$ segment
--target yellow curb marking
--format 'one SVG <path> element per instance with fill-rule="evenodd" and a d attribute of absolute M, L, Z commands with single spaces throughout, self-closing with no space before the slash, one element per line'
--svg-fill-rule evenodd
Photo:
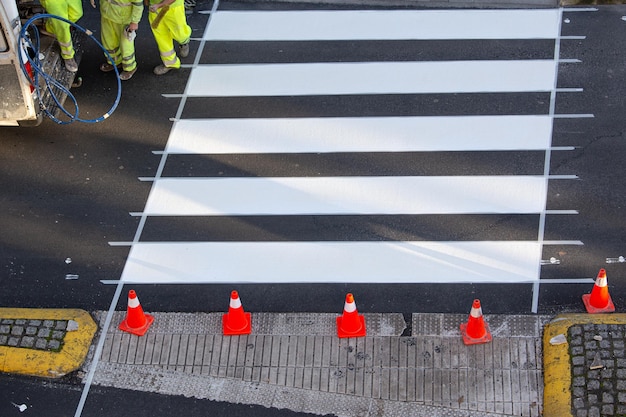
<path fill-rule="evenodd" d="M 0 318 L 7 319 L 54 320 L 72 320 L 78 323 L 78 329 L 74 331 L 67 331 L 64 337 L 62 347 L 59 352 L 53 352 L 33 349 L 4 346 L 0 346 L 0 372 L 13 373 L 52 378 L 58 378 L 79 368 L 85 359 L 97 328 L 96 324 L 89 313 L 83 310 L 75 309 L 39 309 L 17 308 L 0 308 Z"/>
<path fill-rule="evenodd" d="M 626 314 L 564 314 L 556 316 L 544 329 L 543 342 L 544 392 L 544 404 L 543 417 L 568 417 L 573 416 L 571 402 L 571 372 L 569 352 L 569 344 L 551 345 L 549 340 L 560 334 L 567 336 L 568 328 L 574 325 L 595 324 L 626 324 Z"/>

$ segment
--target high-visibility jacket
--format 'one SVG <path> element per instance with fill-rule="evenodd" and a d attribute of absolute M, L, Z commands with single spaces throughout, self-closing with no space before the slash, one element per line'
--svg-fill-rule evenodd
<path fill-rule="evenodd" d="M 132 22 L 139 23 L 143 12 L 143 0 L 101 0 L 100 5 L 102 15 L 106 17 L 109 20 L 115 23 L 127 25 Z"/>
<path fill-rule="evenodd" d="M 83 13 L 82 4 L 81 0 L 41 0 L 41 4 L 45 9 L 47 13 L 59 16 L 72 22 L 76 22 L 82 17 Z M 55 35 L 60 46 L 62 59 L 68 59 L 73 58 L 75 53 L 72 42 L 69 24 L 58 19 L 51 18 L 46 20 L 45 26 L 47 30 Z"/>

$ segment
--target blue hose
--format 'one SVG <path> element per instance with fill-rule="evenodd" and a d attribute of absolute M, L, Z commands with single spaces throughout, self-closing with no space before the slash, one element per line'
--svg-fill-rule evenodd
<path fill-rule="evenodd" d="M 19 54 L 20 67 L 33 86 L 43 110 L 47 117 L 59 124 L 67 124 L 77 121 L 87 123 L 97 123 L 106 119 L 114 112 L 118 105 L 121 97 L 121 83 L 118 69 L 114 64 L 113 67 L 116 75 L 117 85 L 117 96 L 112 106 L 106 113 L 99 117 L 94 119 L 83 119 L 79 117 L 79 107 L 75 97 L 68 88 L 63 85 L 57 80 L 43 71 L 39 56 L 40 48 L 40 40 L 39 31 L 36 27 L 32 32 L 34 35 L 34 43 L 27 29 L 36 21 L 41 19 L 50 18 L 60 20 L 69 24 L 89 37 L 103 50 L 109 62 L 114 62 L 110 54 L 97 39 L 93 36 L 92 32 L 62 17 L 50 14 L 37 14 L 27 20 L 21 29 L 20 34 L 20 43 L 26 54 Z M 53 115 L 47 107 L 43 106 L 42 95 L 47 89 L 57 107 L 67 116 L 69 120 L 61 120 Z M 60 101 L 54 92 L 52 87 L 56 87 L 70 99 L 74 106 L 75 111 L 71 114 L 65 107 L 61 105 Z M 24 61 L 25 55 L 32 69 L 33 74 L 31 79 Z M 39 85 L 40 76 L 43 81 L 43 87 Z"/>

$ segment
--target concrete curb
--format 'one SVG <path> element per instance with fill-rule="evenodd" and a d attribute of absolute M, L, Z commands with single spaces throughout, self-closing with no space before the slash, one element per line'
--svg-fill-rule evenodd
<path fill-rule="evenodd" d="M 58 351 L 41 348 L 32 348 L 21 346 L 0 346 L 0 372 L 10 373 L 51 378 L 58 378 L 78 369 L 84 362 L 97 329 L 96 325 L 90 314 L 84 310 L 72 309 L 39 309 L 17 308 L 0 308 L 0 324 L 13 322 L 11 328 L 20 327 L 20 332 L 26 328 L 36 329 L 37 323 L 45 325 L 45 321 L 68 322 L 72 320 L 78 325 L 76 330 L 66 330 L 62 342 Z M 14 322 L 21 320 L 27 322 L 22 325 Z M 9 333 L 17 336 L 18 331 Z M 5 324 L 6 328 L 10 324 Z"/>

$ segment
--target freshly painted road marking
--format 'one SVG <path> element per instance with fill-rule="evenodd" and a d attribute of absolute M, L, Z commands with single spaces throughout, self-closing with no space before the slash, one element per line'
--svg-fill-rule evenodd
<path fill-rule="evenodd" d="M 141 283 L 222 283 L 245 282 L 268 283 L 322 283 L 326 282 L 377 283 L 381 282 L 396 283 L 494 282 L 505 283 L 538 281 L 537 265 L 541 258 L 541 243 L 533 241 L 483 241 L 479 242 L 175 242 L 135 243 L 132 247 L 121 279 L 126 282 Z"/>
<path fill-rule="evenodd" d="M 373 94 L 467 93 L 492 92 L 521 92 L 552 91 L 555 87 L 557 61 L 552 60 L 512 60 L 506 61 L 371 62 L 343 63 L 263 64 L 221 65 L 200 65 L 191 72 L 187 95 L 209 97 L 324 95 Z"/>
<path fill-rule="evenodd" d="M 283 40 L 392 40 L 415 39 L 555 39 L 559 34 L 559 13 L 557 9 L 543 9 L 539 10 L 401 10 L 313 11 L 218 11 L 205 35 L 206 40 L 270 41 Z"/>
<path fill-rule="evenodd" d="M 432 176 L 402 177 L 294 177 L 200 178 L 162 178 L 154 183 L 144 211 L 146 215 L 184 216 L 243 215 L 363 214 L 432 214 L 501 213 L 538 213 L 545 209 L 546 187 L 547 181 L 541 176 L 461 176 L 439 177 Z"/>
<path fill-rule="evenodd" d="M 547 115 L 517 116 L 472 116 L 324 118 L 254 119 L 190 119 L 178 121 L 174 126 L 167 143 L 166 152 L 173 154 L 216 154 L 346 152 L 413 152 L 446 151 L 544 150 L 550 147 L 552 132 L 552 118 Z"/>

